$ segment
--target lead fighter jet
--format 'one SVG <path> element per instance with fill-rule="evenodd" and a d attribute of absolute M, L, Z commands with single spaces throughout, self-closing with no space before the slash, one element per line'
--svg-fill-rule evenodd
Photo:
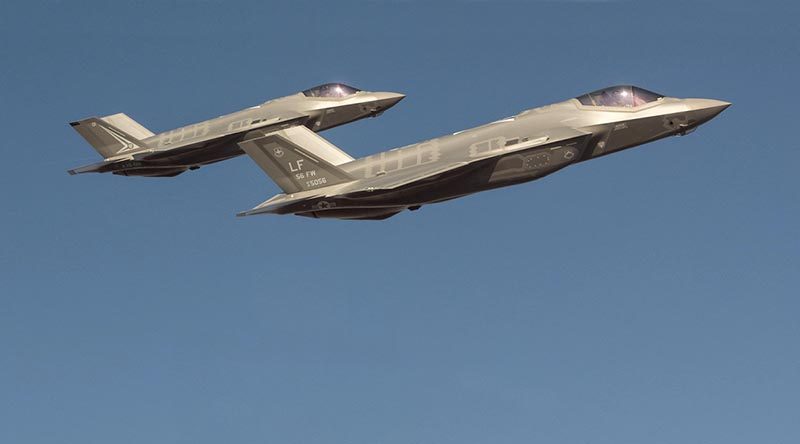
<path fill-rule="evenodd" d="M 157 177 L 171 177 L 199 167 L 243 154 L 237 143 L 280 129 L 302 126 L 316 132 L 371 116 L 377 116 L 400 101 L 405 96 L 396 93 L 362 91 L 343 84 L 330 83 L 318 86 L 293 95 L 272 100 L 268 102 L 210 120 L 158 134 L 154 134 L 123 113 L 98 118 L 94 117 L 70 123 L 72 127 L 92 145 L 105 159 L 101 162 L 69 170 L 70 174 L 93 172 L 111 172 L 119 175 Z"/>
<path fill-rule="evenodd" d="M 301 126 L 268 132 L 238 144 L 284 191 L 239 216 L 269 213 L 340 219 L 378 220 L 387 218 L 404 211 L 490 189 L 512 185 L 538 179 L 573 164 L 609 154 L 669 136 L 688 134 L 726 109 L 731 103 L 709 99 L 684 99 L 668 97 L 633 86 L 614 86 L 551 105 L 533 109 L 485 125 L 358 159 L 353 159 L 321 137 Z"/>

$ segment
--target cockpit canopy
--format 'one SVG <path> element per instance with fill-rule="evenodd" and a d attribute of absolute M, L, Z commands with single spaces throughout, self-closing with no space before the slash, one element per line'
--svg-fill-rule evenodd
<path fill-rule="evenodd" d="M 630 108 L 639 106 L 656 101 L 664 97 L 663 95 L 646 90 L 635 86 L 627 85 L 619 85 L 606 88 L 577 97 L 581 104 L 585 106 L 612 107 L 621 107 Z"/>
<path fill-rule="evenodd" d="M 311 88 L 303 91 L 303 94 L 308 97 L 321 97 L 334 98 L 345 97 L 359 92 L 360 90 L 344 84 L 338 83 L 328 83 Z"/>

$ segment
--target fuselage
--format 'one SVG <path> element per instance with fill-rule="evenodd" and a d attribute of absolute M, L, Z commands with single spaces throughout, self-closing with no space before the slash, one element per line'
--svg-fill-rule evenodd
<path fill-rule="evenodd" d="M 501 155 L 504 148 L 541 137 L 545 137 L 555 129 L 565 127 L 591 132 L 593 136 L 588 147 L 576 161 L 586 160 L 636 146 L 665 137 L 687 133 L 714 116 L 720 109 L 707 112 L 702 109 L 711 106 L 726 107 L 727 103 L 700 99 L 685 99 L 665 98 L 661 101 L 640 109 L 609 111 L 584 107 L 574 99 L 525 111 L 519 114 L 484 125 L 403 147 L 393 149 L 357 159 L 340 167 L 359 178 L 367 178 L 382 174 L 390 174 L 402 169 L 418 167 L 428 163 L 466 160 L 488 151 L 496 151 Z"/>
<path fill-rule="evenodd" d="M 447 173 L 430 177 L 389 192 L 364 193 L 325 200 L 327 211 L 315 211 L 317 207 L 305 205 L 310 211 L 291 211 L 296 214 L 317 217 L 381 219 L 404 209 L 415 209 L 422 205 L 438 202 L 489 189 L 535 180 L 572 164 L 616 152 L 669 136 L 687 134 L 724 110 L 730 103 L 708 99 L 682 99 L 659 96 L 650 101 L 629 106 L 598 106 L 594 102 L 577 98 L 533 109 L 485 125 L 358 159 L 339 166 L 358 180 L 398 174 L 413 174 L 414 170 L 429 171 L 436 164 L 448 165 L 463 162 L 465 166 Z M 537 148 L 537 140 L 544 144 L 551 135 L 565 130 L 587 133 L 586 137 L 570 144 Z"/>
<path fill-rule="evenodd" d="M 155 135 L 142 141 L 158 154 L 149 159 L 179 159 L 184 164 L 203 164 L 221 160 L 230 156 L 242 154 L 236 143 L 262 133 L 295 124 L 302 124 L 314 131 L 322 131 L 367 117 L 376 116 L 395 104 L 402 96 L 396 95 L 388 96 L 393 93 L 372 93 L 363 91 L 346 98 L 306 97 L 301 93 L 277 99 L 239 111 L 195 124 L 182 127 Z M 193 150 L 193 146 L 208 145 L 205 149 Z M 219 142 L 215 144 L 208 144 L 209 140 Z M 192 151 L 188 156 L 186 151 Z"/>
<path fill-rule="evenodd" d="M 273 100 L 260 105 L 195 124 L 160 133 L 143 141 L 152 152 L 141 159 L 159 166 L 170 165 L 184 169 L 193 169 L 243 154 L 237 143 L 268 132 L 295 125 L 304 125 L 316 132 L 322 131 L 367 117 L 377 116 L 398 102 L 404 96 L 393 93 L 376 93 L 360 91 L 348 97 L 307 97 L 302 93 Z M 128 170 L 126 175 L 135 174 L 141 171 Z"/>
<path fill-rule="evenodd" d="M 398 93 L 362 91 L 343 84 L 324 84 L 293 95 L 271 100 L 256 106 L 212 119 L 137 139 L 119 128 L 114 127 L 112 121 L 105 118 L 73 122 L 73 126 L 101 153 L 113 152 L 103 162 L 72 170 L 71 173 L 96 172 L 111 172 L 119 175 L 161 177 L 168 177 L 243 154 L 237 143 L 270 132 L 297 125 L 303 125 L 316 132 L 321 131 L 368 117 L 376 117 L 399 102 L 404 96 Z M 102 143 L 102 138 L 113 134 L 112 145 L 120 141 L 118 150 Z"/>

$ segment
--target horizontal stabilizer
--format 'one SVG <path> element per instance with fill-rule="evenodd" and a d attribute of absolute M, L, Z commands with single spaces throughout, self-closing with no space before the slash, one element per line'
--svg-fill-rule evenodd
<path fill-rule="evenodd" d="M 103 172 L 108 166 L 108 162 L 99 162 L 92 164 L 78 167 L 68 170 L 68 173 L 71 175 L 93 172 Z"/>
<path fill-rule="evenodd" d="M 283 209 L 291 206 L 300 202 L 311 201 L 322 197 L 318 195 L 307 195 L 292 197 L 285 194 L 279 194 L 271 198 L 257 206 L 249 210 L 242 211 L 237 213 L 237 217 L 249 216 L 259 214 L 265 214 L 270 213 L 277 214 L 281 214 Z"/>

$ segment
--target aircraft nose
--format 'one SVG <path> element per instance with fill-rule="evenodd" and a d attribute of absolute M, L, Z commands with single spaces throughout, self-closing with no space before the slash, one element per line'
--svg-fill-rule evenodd
<path fill-rule="evenodd" d="M 694 119 L 700 123 L 706 122 L 712 119 L 721 113 L 731 105 L 731 103 L 725 101 L 710 99 L 692 99 L 690 106 Z"/>
<path fill-rule="evenodd" d="M 406 96 L 399 93 L 388 92 L 378 93 L 378 103 L 383 109 L 387 109 L 393 106 L 402 100 Z"/>
<path fill-rule="evenodd" d="M 385 111 L 393 106 L 403 99 L 405 95 L 399 93 L 385 92 L 378 92 L 376 93 L 372 93 L 370 103 L 369 101 L 365 110 L 369 110 L 370 116 L 375 117 L 380 115 Z"/>

